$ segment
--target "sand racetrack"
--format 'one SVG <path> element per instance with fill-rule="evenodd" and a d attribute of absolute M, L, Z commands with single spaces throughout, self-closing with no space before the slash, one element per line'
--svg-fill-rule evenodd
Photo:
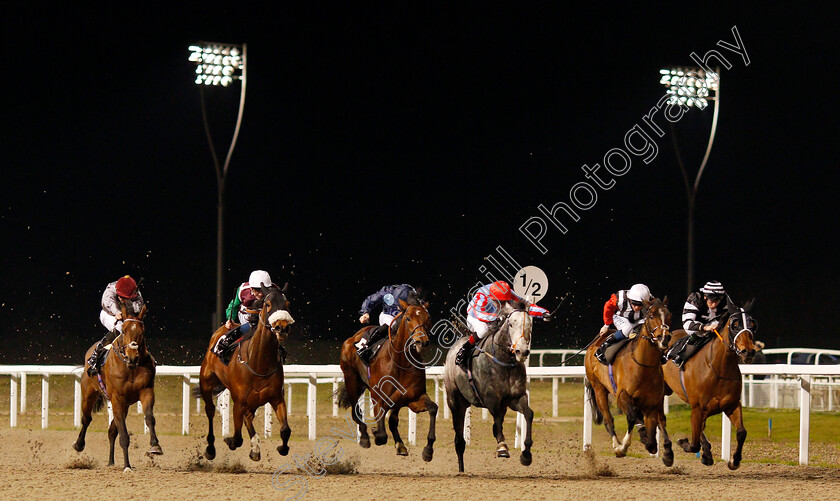
<path fill-rule="evenodd" d="M 148 437 L 134 433 L 129 451 L 134 471 L 124 474 L 121 467 L 107 467 L 107 435 L 102 431 L 89 432 L 86 450 L 80 454 L 70 449 L 77 432 L 21 428 L 0 430 L 0 499 L 50 499 L 89 498 L 130 500 L 135 499 L 192 499 L 200 495 L 218 499 L 293 499 L 300 492 L 300 499 L 404 499 L 429 498 L 474 499 L 484 495 L 499 499 L 594 499 L 598 498 L 645 499 L 703 498 L 726 499 L 837 499 L 840 488 L 840 468 L 788 466 L 777 464 L 743 463 L 738 471 L 729 471 L 722 460 L 707 468 L 690 455 L 678 450 L 674 467 L 666 469 L 658 458 L 644 457 L 637 440 L 631 449 L 637 457 L 615 458 L 603 453 L 588 455 L 578 452 L 575 438 L 535 437 L 534 459 L 531 467 L 520 466 L 516 450 L 510 459 L 495 459 L 491 443 L 483 443 L 466 448 L 466 474 L 458 474 L 450 424 L 444 421 L 439 428 L 434 460 L 427 464 L 420 458 L 420 436 L 407 457 L 396 457 L 392 440 L 384 446 L 363 450 L 355 443 L 342 439 L 338 445 L 357 463 L 358 473 L 348 475 L 327 474 L 320 478 L 289 474 L 275 476 L 278 484 L 287 480 L 291 488 L 282 492 L 272 487 L 273 472 L 282 468 L 293 470 L 293 456 L 306 457 L 315 446 L 294 433 L 289 457 L 282 457 L 275 451 L 279 439 L 275 436 L 262 442 L 263 459 L 259 463 L 248 460 L 248 445 L 232 452 L 218 439 L 218 457 L 211 463 L 197 458 L 204 445 L 202 436 L 161 435 L 164 454 L 153 459 L 143 455 L 148 448 Z M 117 465 L 122 465 L 121 452 L 117 445 Z"/>

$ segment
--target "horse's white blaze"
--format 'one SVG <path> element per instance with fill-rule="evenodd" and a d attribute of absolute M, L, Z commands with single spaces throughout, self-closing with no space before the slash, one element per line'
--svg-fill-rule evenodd
<path fill-rule="evenodd" d="M 509 330 L 508 335 L 510 336 L 512 344 L 511 349 L 514 353 L 518 353 L 517 358 L 520 362 L 524 361 L 524 354 L 530 350 L 531 334 L 532 321 L 526 312 L 515 312 L 511 314 L 509 322 Z"/>
<path fill-rule="evenodd" d="M 269 323 L 272 325 L 279 321 L 284 321 L 288 325 L 294 323 L 294 319 L 291 316 L 288 311 L 284 310 L 277 310 L 269 316 Z"/>
<path fill-rule="evenodd" d="M 251 452 L 255 453 L 259 453 L 260 449 L 259 445 L 260 441 L 258 434 L 256 434 L 250 439 L 251 445 Z"/>
<path fill-rule="evenodd" d="M 139 349 L 139 344 L 135 341 L 133 341 L 129 343 L 127 347 L 131 349 L 135 349 L 135 350 Z"/>

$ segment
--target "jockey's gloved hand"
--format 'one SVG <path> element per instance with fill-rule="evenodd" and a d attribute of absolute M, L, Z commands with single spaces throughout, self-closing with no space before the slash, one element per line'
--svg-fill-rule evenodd
<path fill-rule="evenodd" d="M 550 322 L 551 318 L 552 318 L 550 313 L 545 313 L 542 317 L 543 321 L 548 322 Z"/>

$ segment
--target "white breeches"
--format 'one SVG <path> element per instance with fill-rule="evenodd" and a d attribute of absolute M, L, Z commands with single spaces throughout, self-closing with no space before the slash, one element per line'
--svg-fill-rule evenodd
<path fill-rule="evenodd" d="M 469 328 L 475 335 L 478 339 L 482 339 L 487 333 L 489 329 L 488 323 L 482 321 L 472 316 L 467 316 L 467 323 Z"/>
<path fill-rule="evenodd" d="M 393 321 L 395 317 L 384 313 L 380 313 L 379 318 L 379 325 L 390 325 L 392 321 Z"/>
<path fill-rule="evenodd" d="M 113 316 L 104 310 L 100 311 L 100 321 L 105 328 L 110 332 L 116 331 L 122 333 L 122 324 L 123 324 L 122 320 L 117 320 L 115 316 Z"/>
<path fill-rule="evenodd" d="M 641 319 L 635 323 L 625 317 L 615 315 L 613 318 L 613 324 L 617 330 L 616 338 L 620 339 L 623 337 L 628 337 L 632 331 L 635 325 L 642 323 L 644 319 Z M 618 334 L 619 331 L 622 334 Z"/>

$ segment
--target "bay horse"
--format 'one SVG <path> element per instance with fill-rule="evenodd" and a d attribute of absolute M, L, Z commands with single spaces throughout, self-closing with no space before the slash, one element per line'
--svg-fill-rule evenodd
<path fill-rule="evenodd" d="M 150 436 L 150 449 L 147 454 L 152 455 L 163 454 L 155 430 L 156 421 L 153 412 L 155 399 L 154 384 L 156 365 L 154 359 L 147 349 L 144 335 L 145 329 L 143 319 L 146 313 L 145 304 L 137 316 L 128 315 L 125 305 L 121 305 L 123 318 L 122 331 L 112 342 L 108 355 L 100 371 L 105 388 L 101 388 L 98 377 L 90 377 L 87 373 L 87 363 L 81 379 L 82 405 L 82 426 L 73 448 L 79 452 L 84 451 L 86 431 L 92 420 L 92 412 L 100 409 L 104 399 L 109 399 L 112 406 L 113 417 L 108 430 L 110 449 L 108 467 L 115 464 L 115 443 L 118 433 L 124 457 L 124 472 L 132 471 L 128 454 L 130 440 L 125 421 L 130 406 L 139 400 L 141 402 Z M 85 360 L 88 360 L 96 345 L 95 343 L 85 354 Z"/>
<path fill-rule="evenodd" d="M 727 296 L 727 312 L 719 323 L 723 328 L 710 334 L 713 338 L 685 362 L 682 372 L 671 360 L 663 367 L 666 384 L 666 394 L 673 393 L 691 406 L 692 439 L 680 438 L 677 443 L 687 452 L 696 453 L 702 449 L 701 462 L 708 466 L 714 463 L 709 442 L 704 433 L 706 421 L 710 416 L 724 412 L 736 430 L 737 446 L 734 454 L 728 465 L 730 470 L 738 469 L 742 456 L 742 449 L 747 433 L 743 423 L 741 403 L 742 376 L 737 363 L 750 363 L 755 354 L 754 335 L 756 324 L 749 314 L 755 300 L 751 300 L 742 307 L 737 307 Z M 682 329 L 674 331 L 671 345 L 686 336 L 686 332 Z"/>
<path fill-rule="evenodd" d="M 447 355 L 444 371 L 444 383 L 449 407 L 452 415 L 459 472 L 464 472 L 464 454 L 466 443 L 464 437 L 465 415 L 468 407 L 487 408 L 493 417 L 493 433 L 497 441 L 497 457 L 510 458 L 503 431 L 504 418 L 508 408 L 523 414 L 526 422 L 523 447 L 519 462 L 526 467 L 532 463 L 532 428 L 533 412 L 530 407 L 527 391 L 527 379 L 525 363 L 529 357 L 533 322 L 525 304 L 505 302 L 500 308 L 499 327 L 495 332 L 480 340 L 471 355 L 472 362 L 470 371 L 473 382 L 462 367 L 454 362 L 460 348 L 466 341 L 466 336 L 456 340 Z"/>
<path fill-rule="evenodd" d="M 352 419 L 357 423 L 360 436 L 359 443 L 362 448 L 370 448 L 370 440 L 365 419 L 368 408 L 359 401 L 367 387 L 370 392 L 375 417 L 376 427 L 373 432 L 376 445 L 385 445 L 388 439 L 385 427 L 385 415 L 390 411 L 388 424 L 395 443 L 397 455 L 407 456 L 408 452 L 398 431 L 400 409 L 406 406 L 415 413 L 429 411 L 430 423 L 426 446 L 422 452 L 422 459 L 427 462 L 433 459 L 436 418 L 438 407 L 427 394 L 425 366 L 420 358 L 423 350 L 429 343 L 430 318 L 426 302 L 410 297 L 408 302 L 400 300 L 401 313 L 394 319 L 389 327 L 389 336 L 368 367 L 360 360 L 354 345 L 371 326 L 364 327 L 343 343 L 340 356 L 340 366 L 344 376 L 344 385 L 337 391 L 339 404 L 343 408 L 352 408 Z"/>
<path fill-rule="evenodd" d="M 584 362 L 586 373 L 585 385 L 596 424 L 604 422 L 606 430 L 611 436 L 613 449 L 617 457 L 624 457 L 630 445 L 633 428 L 639 421 L 644 423 L 639 429 L 640 440 L 651 455 L 657 452 L 656 428 L 660 431 L 663 441 L 664 452 L 662 456 L 663 463 L 667 466 L 672 466 L 674 458 L 671 442 L 666 430 L 666 418 L 664 412 L 664 383 L 662 365 L 662 357 L 670 339 L 671 314 L 667 307 L 667 297 L 662 301 L 656 298 L 644 303 L 645 315 L 641 329 L 617 355 L 611 367 L 601 364 L 594 355 L 606 336 L 602 336 L 590 345 L 587 351 Z M 609 397 L 611 393 L 615 398 L 617 405 L 626 414 L 628 429 L 620 443 L 616 435 L 614 421 L 610 412 Z"/>
<path fill-rule="evenodd" d="M 243 421 L 249 433 L 251 449 L 249 456 L 253 461 L 259 461 L 261 457 L 259 437 L 254 428 L 253 421 L 256 409 L 267 403 L 272 406 L 281 426 L 280 433 L 282 445 L 277 447 L 278 452 L 285 457 L 289 450 L 288 442 L 291 432 L 287 417 L 286 404 L 283 393 L 284 385 L 283 361 L 280 352 L 280 343 L 286 340 L 289 327 L 294 321 L 288 310 L 289 303 L 284 293 L 286 288 L 265 288 L 265 296 L 255 304 L 259 317 L 253 336 L 241 342 L 235 349 L 228 365 L 224 365 L 217 355 L 211 352 L 217 341 L 227 330 L 223 324 L 212 336 L 200 369 L 198 388 L 193 392 L 204 400 L 208 423 L 207 446 L 204 453 L 206 459 L 213 460 L 216 455 L 213 422 L 215 411 L 213 396 L 228 388 L 233 406 L 234 435 L 223 439 L 231 451 L 243 445 L 242 430 Z"/>

